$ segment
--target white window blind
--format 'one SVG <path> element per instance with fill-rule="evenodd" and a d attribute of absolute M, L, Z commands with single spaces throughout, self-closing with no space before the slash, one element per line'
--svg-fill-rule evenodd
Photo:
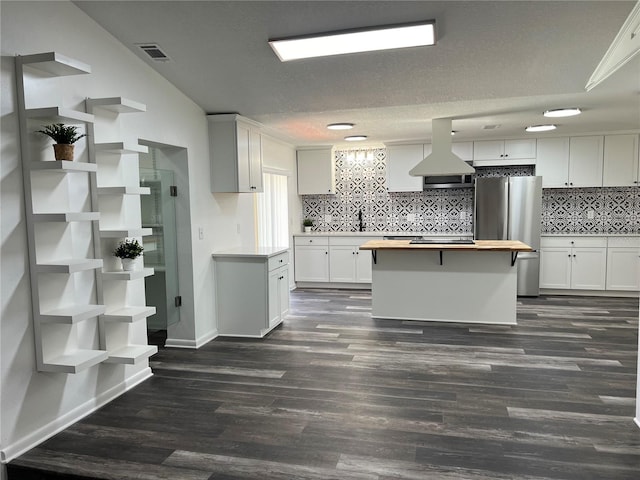
<path fill-rule="evenodd" d="M 288 203 L 287 176 L 274 173 L 264 173 L 264 192 L 256 195 L 258 232 L 258 245 L 269 247 L 287 247 L 289 243 L 288 218 Z"/>

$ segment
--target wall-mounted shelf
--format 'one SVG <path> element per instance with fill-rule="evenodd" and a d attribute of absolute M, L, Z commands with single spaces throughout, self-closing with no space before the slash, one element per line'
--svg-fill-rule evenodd
<path fill-rule="evenodd" d="M 59 355 L 46 359 L 39 369 L 42 371 L 64 373 L 76 373 L 108 360 L 108 351 L 97 350 L 80 349 L 72 352 Z"/>
<path fill-rule="evenodd" d="M 114 350 L 108 353 L 108 358 L 104 363 L 134 364 L 138 363 L 141 360 L 146 359 L 158 352 L 156 345 L 127 345 Z"/>
<path fill-rule="evenodd" d="M 100 238 L 114 238 L 135 237 L 139 237 L 148 236 L 152 235 L 152 228 L 132 228 L 128 229 L 108 230 L 100 230 Z"/>
<path fill-rule="evenodd" d="M 68 274 L 102 268 L 103 264 L 103 259 L 88 259 L 84 258 L 82 259 L 62 259 L 36 263 L 36 271 L 39 273 L 64 273 Z"/>
<path fill-rule="evenodd" d="M 144 268 L 140 270 L 127 271 L 102 272 L 102 276 L 103 280 L 108 281 L 128 281 L 143 278 L 150 276 L 154 274 L 154 268 Z"/>
<path fill-rule="evenodd" d="M 23 56 L 20 57 L 22 64 L 40 72 L 53 76 L 65 76 L 81 74 L 87 74 L 91 73 L 91 67 L 84 63 L 56 52 L 47 52 L 43 53 Z"/>
<path fill-rule="evenodd" d="M 109 98 L 95 98 L 97 99 L 90 98 L 86 100 L 88 110 L 89 109 L 99 108 L 116 113 L 129 113 L 146 112 L 146 105 L 132 100 L 121 97 L 111 97 Z"/>
<path fill-rule="evenodd" d="M 146 187 L 126 186 L 115 186 L 111 187 L 98 187 L 98 195 L 150 195 L 150 188 Z"/>
<path fill-rule="evenodd" d="M 26 117 L 29 119 L 37 119 L 47 123 L 74 122 L 91 123 L 95 120 L 93 115 L 67 108 L 55 106 L 51 107 L 32 109 L 25 110 Z"/>
<path fill-rule="evenodd" d="M 37 213 L 33 214 L 33 222 L 65 222 L 98 221 L 100 217 L 99 212 L 67 212 L 65 213 Z"/>
<path fill-rule="evenodd" d="M 29 167 L 32 170 L 43 170 L 63 173 L 86 172 L 97 172 L 97 167 L 95 164 L 80 162 L 61 160 L 63 161 L 42 161 L 30 162 Z"/>
<path fill-rule="evenodd" d="M 106 312 L 100 316 L 101 319 L 107 322 L 133 323 L 144 319 L 155 314 L 157 308 L 149 306 L 127 306 Z"/>
<path fill-rule="evenodd" d="M 105 307 L 102 305 L 74 305 L 42 312 L 40 316 L 40 323 L 47 323 L 72 324 L 81 322 L 92 318 L 97 317 L 105 312 Z"/>
<path fill-rule="evenodd" d="M 96 152 L 101 153 L 129 154 L 130 153 L 148 153 L 148 147 L 146 146 L 131 142 L 112 142 L 110 143 L 99 143 L 95 144 Z"/>

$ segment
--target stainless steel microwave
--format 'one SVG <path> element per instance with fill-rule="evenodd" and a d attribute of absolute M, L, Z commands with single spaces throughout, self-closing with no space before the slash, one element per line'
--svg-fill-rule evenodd
<path fill-rule="evenodd" d="M 439 176 L 425 176 L 423 185 L 424 189 L 443 188 L 466 188 L 473 187 L 473 174 L 465 174 L 463 175 Z"/>

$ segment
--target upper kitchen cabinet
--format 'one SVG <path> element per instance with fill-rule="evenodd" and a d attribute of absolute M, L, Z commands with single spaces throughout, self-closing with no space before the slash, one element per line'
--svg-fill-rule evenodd
<path fill-rule="evenodd" d="M 603 178 L 603 186 L 607 187 L 612 186 L 637 186 L 640 180 L 640 159 L 638 155 L 638 135 L 633 134 L 625 135 L 608 135 L 604 137 L 604 155 Z"/>
<path fill-rule="evenodd" d="M 423 177 L 418 177 L 409 175 L 409 171 L 425 158 L 424 157 L 431 151 L 431 145 L 412 144 L 410 145 L 395 145 L 387 147 L 387 159 L 386 172 L 387 190 L 390 192 L 414 192 L 423 190 Z M 428 153 L 424 152 L 425 147 L 427 147 Z"/>
<path fill-rule="evenodd" d="M 473 160 L 475 166 L 527 165 L 536 163 L 536 139 L 518 139 L 516 140 L 500 140 L 478 141 L 473 142 Z"/>
<path fill-rule="evenodd" d="M 254 193 L 263 191 L 262 170 L 262 137 L 260 124 L 242 116 L 234 114 L 227 114 L 223 115 L 208 115 L 211 164 L 211 192 L 234 192 L 238 193 L 247 192 Z"/>
<path fill-rule="evenodd" d="M 536 174 L 543 176 L 543 188 L 592 187 L 602 186 L 603 158 L 603 136 L 586 136 L 584 137 L 570 137 L 540 138 L 537 142 L 537 155 Z"/>
<path fill-rule="evenodd" d="M 335 194 L 335 161 L 331 146 L 326 148 L 322 148 L 297 151 L 298 187 L 298 195 L 327 194 Z"/>

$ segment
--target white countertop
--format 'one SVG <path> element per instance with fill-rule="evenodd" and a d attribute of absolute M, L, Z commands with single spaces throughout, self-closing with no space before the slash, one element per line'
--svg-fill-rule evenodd
<path fill-rule="evenodd" d="M 292 236 L 306 237 L 313 236 L 323 236 L 321 237 L 331 236 L 350 237 L 348 236 L 361 237 L 379 237 L 381 238 L 385 236 L 419 236 L 441 238 L 472 238 L 474 234 L 462 234 L 458 233 L 444 234 L 443 233 L 437 234 L 426 232 L 400 232 L 376 231 L 352 232 L 354 231 L 346 232 L 319 232 L 301 233 L 296 233 Z"/>
<path fill-rule="evenodd" d="M 544 233 L 540 235 L 543 237 L 640 237 L 640 234 L 628 233 L 591 233 L 587 234 L 583 233 Z"/>
<path fill-rule="evenodd" d="M 289 250 L 289 247 L 236 247 L 234 248 L 212 252 L 212 258 L 221 257 L 255 257 L 268 258 L 285 252 Z"/>

